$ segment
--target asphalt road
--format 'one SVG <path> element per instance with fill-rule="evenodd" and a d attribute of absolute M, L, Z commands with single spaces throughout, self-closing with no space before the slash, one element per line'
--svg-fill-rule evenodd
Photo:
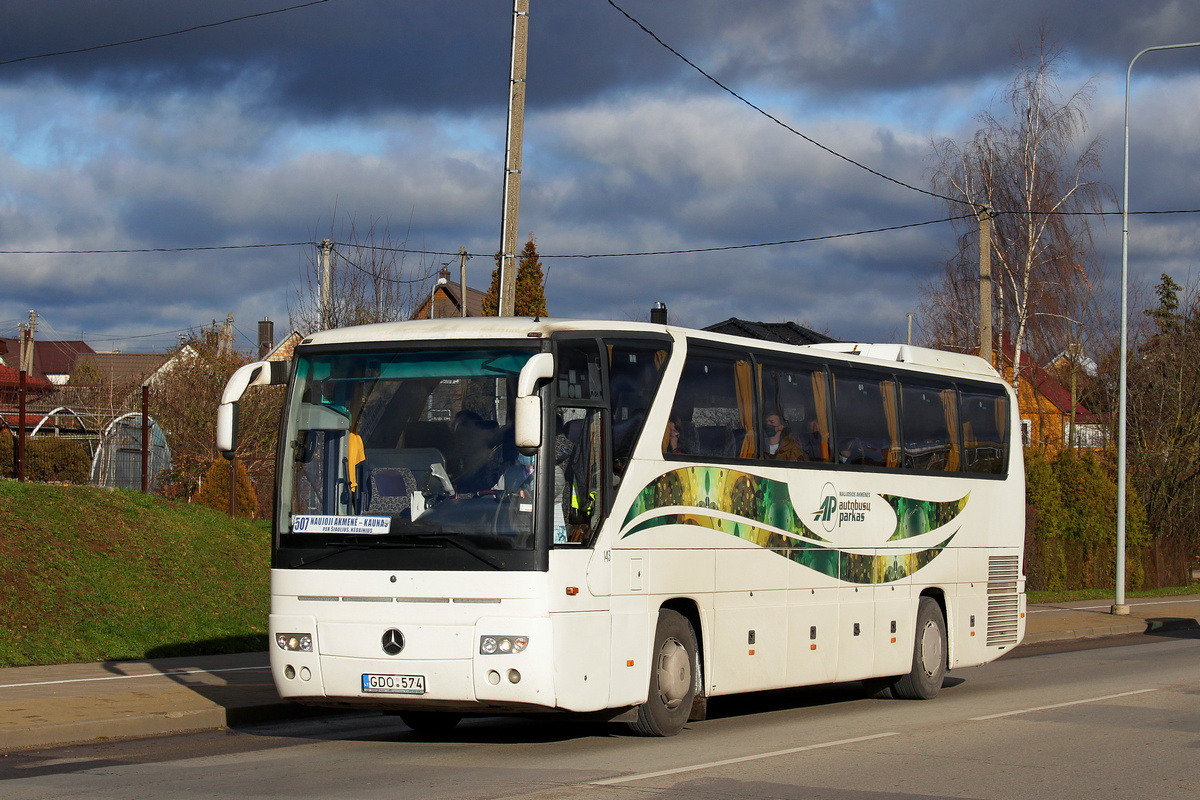
<path fill-rule="evenodd" d="M 1025 648 L 990 665 L 952 672 L 938 700 L 927 702 L 867 700 L 855 683 L 712 700 L 709 719 L 668 740 L 639 739 L 615 725 L 490 718 L 465 721 L 451 737 L 420 737 L 394 719 L 367 715 L 318 719 L 195 734 L 75 746 L 19 753 L 0 759 L 0 797 L 10 800 L 41 798 L 311 797 L 334 798 L 570 798 L 705 800 L 709 798 L 871 800 L 886 798 L 950 798 L 1047 800 L 1197 797 L 1200 777 L 1200 634 L 1193 630 L 1159 637 L 1142 636 Z"/>

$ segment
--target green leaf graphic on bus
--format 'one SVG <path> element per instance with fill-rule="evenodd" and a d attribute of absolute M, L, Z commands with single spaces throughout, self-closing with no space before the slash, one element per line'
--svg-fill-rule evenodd
<path fill-rule="evenodd" d="M 897 541 L 921 535 L 937 529 L 951 522 L 964 510 L 970 497 L 969 493 L 957 501 L 942 502 L 921 500 L 893 495 L 880 495 L 893 508 L 897 517 L 897 526 L 888 541 Z"/>
<path fill-rule="evenodd" d="M 797 514 L 791 500 L 788 485 L 784 482 L 719 467 L 694 466 L 673 470 L 657 478 L 643 489 L 633 503 L 623 525 L 627 527 L 633 519 L 647 512 L 666 507 L 677 506 L 717 510 L 818 541 L 828 541 L 807 528 Z"/>
<path fill-rule="evenodd" d="M 956 535 L 957 531 L 936 546 L 910 553 L 870 554 L 847 552 L 817 543 L 826 541 L 804 526 L 793 508 L 785 483 L 737 471 L 714 467 L 688 467 L 667 472 L 640 491 L 624 522 L 626 527 L 637 517 L 665 508 L 694 508 L 688 512 L 663 512 L 643 520 L 622 533 L 622 539 L 651 528 L 667 525 L 693 525 L 723 532 L 756 545 L 827 576 L 858 584 L 880 584 L 904 579 L 931 562 Z M 883 496 L 897 514 L 897 528 L 889 542 L 927 533 L 953 520 L 963 510 L 970 495 L 952 502 L 933 502 L 887 495 Z M 702 509 L 722 512 L 742 519 L 731 519 L 706 513 Z M 773 531 L 752 523 L 764 524 L 787 532 Z"/>

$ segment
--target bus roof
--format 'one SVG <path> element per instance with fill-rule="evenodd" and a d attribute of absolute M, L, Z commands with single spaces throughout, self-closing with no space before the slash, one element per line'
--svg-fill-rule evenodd
<path fill-rule="evenodd" d="M 837 342 L 797 346 L 681 327 L 625 321 L 557 318 L 503 317 L 448 317 L 437 319 L 382 323 L 317 332 L 304 338 L 301 345 L 318 345 L 416 340 L 464 339 L 468 340 L 541 338 L 560 332 L 590 331 L 628 334 L 649 333 L 666 333 L 678 338 L 701 339 L 730 345 L 782 352 L 805 352 L 811 355 L 843 361 L 869 363 L 880 366 L 901 364 L 921 369 L 995 379 L 1000 377 L 993 367 L 977 356 L 901 344 Z"/>

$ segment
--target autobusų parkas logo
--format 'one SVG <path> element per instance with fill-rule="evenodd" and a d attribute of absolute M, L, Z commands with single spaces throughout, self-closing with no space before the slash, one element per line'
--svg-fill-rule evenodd
<path fill-rule="evenodd" d="M 819 522 L 826 532 L 831 532 L 845 522 L 854 523 L 866 522 L 866 515 L 871 510 L 870 493 L 848 492 L 841 496 L 832 483 L 827 482 L 822 488 L 818 507 L 813 513 L 813 522 Z"/>

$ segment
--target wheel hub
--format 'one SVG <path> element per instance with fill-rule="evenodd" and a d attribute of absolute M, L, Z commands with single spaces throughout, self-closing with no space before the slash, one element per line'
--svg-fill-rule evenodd
<path fill-rule="evenodd" d="M 937 674 L 944 659 L 942 651 L 942 640 L 936 623 L 928 622 L 921 632 L 921 666 L 926 676 L 932 678 Z"/>
<path fill-rule="evenodd" d="M 691 667 L 686 648 L 676 639 L 671 638 L 664 641 L 658 655 L 657 674 L 658 691 L 662 702 L 667 709 L 678 708 L 690 691 L 692 682 Z"/>

